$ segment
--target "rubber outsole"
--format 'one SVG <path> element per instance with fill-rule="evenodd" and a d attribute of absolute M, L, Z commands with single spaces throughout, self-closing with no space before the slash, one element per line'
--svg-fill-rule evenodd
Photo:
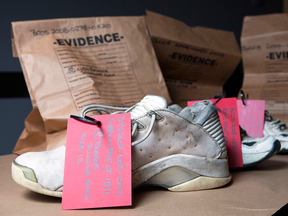
<path fill-rule="evenodd" d="M 276 154 L 288 154 L 288 149 L 282 149 Z"/>
<path fill-rule="evenodd" d="M 278 153 L 276 154 L 287 154 L 288 152 L 288 142 L 286 141 L 281 141 L 279 138 L 280 144 L 281 142 L 281 147 Z"/>
<path fill-rule="evenodd" d="M 229 177 L 221 178 L 215 178 L 203 176 L 200 176 L 196 178 L 186 182 L 173 187 L 167 188 L 169 190 L 175 192 L 193 191 L 202 190 L 212 189 L 216 188 L 221 187 L 227 184 L 231 181 L 231 175 L 227 176 Z"/>
<path fill-rule="evenodd" d="M 154 181 L 155 185 L 161 186 L 168 189 L 170 191 L 180 192 L 189 191 L 203 190 L 221 187 L 229 183 L 231 179 L 231 175 L 229 174 L 228 163 L 227 159 L 210 159 L 202 157 L 185 155 L 172 155 L 146 165 L 133 172 L 132 179 L 133 177 L 133 184 L 140 186 L 156 176 L 161 176 L 167 170 L 175 168 L 176 166 L 178 171 L 180 167 L 182 170 L 186 169 L 185 173 L 189 173 L 188 176 L 184 177 L 180 180 L 174 177 L 178 175 L 174 171 L 165 178 L 173 181 L 168 184 L 162 184 L 164 177 L 160 177 L 159 180 Z M 12 176 L 15 182 L 35 192 L 46 195 L 57 197 L 62 197 L 62 192 L 58 191 L 53 191 L 43 188 L 39 183 L 28 180 L 25 176 L 20 166 L 19 167 L 15 161 L 12 164 Z"/>
<path fill-rule="evenodd" d="M 133 189 L 141 186 L 142 185 L 153 185 L 165 187 L 171 191 L 188 191 L 210 189 L 220 187 L 228 183 L 231 179 L 229 171 L 228 163 L 227 159 L 208 158 L 192 155 L 185 155 L 179 154 L 165 157 L 145 165 L 132 172 Z"/>

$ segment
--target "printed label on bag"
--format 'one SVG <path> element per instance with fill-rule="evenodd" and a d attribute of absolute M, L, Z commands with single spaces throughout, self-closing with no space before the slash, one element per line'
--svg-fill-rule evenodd
<path fill-rule="evenodd" d="M 76 46 L 70 47 L 62 46 L 55 48 L 55 52 L 61 65 L 62 71 L 64 76 L 72 98 L 77 109 L 80 110 L 89 105 L 96 104 L 103 98 L 98 90 L 93 88 L 87 88 L 87 86 L 93 86 L 93 82 L 97 81 L 97 88 L 109 88 L 110 94 L 105 96 L 105 100 L 114 101 L 118 99 L 120 95 L 123 97 L 129 96 L 131 99 L 131 93 L 135 99 L 142 98 L 142 92 L 138 85 L 134 85 L 130 87 L 130 91 L 127 91 L 127 85 L 122 85 L 129 82 L 129 84 L 138 82 L 134 74 L 128 50 L 126 43 L 120 43 L 120 37 L 117 33 L 118 43 L 113 44 L 98 45 L 96 44 L 97 40 L 93 46 Z M 112 82 L 116 86 L 115 91 L 109 86 Z M 108 85 L 102 85 L 101 83 L 104 83 Z M 91 60 L 87 60 L 88 57 Z"/>
<path fill-rule="evenodd" d="M 62 203 L 62 209 L 104 208 L 105 207 L 128 206 L 132 204 L 131 165 L 131 117 L 129 112 L 124 114 L 103 115 L 91 116 L 101 122 L 101 127 L 74 119 L 68 119 L 65 164 Z"/>
<path fill-rule="evenodd" d="M 237 107 L 236 98 L 223 98 L 215 105 L 218 111 L 219 116 L 221 124 L 223 129 L 228 155 L 229 167 L 231 168 L 242 167 L 243 165 L 242 153 L 241 140 L 239 124 Z M 190 106 L 199 101 L 189 101 L 187 106 Z M 218 100 L 216 99 L 206 99 L 214 103 Z"/>
<path fill-rule="evenodd" d="M 246 131 L 248 135 L 255 138 L 258 137 L 263 137 L 264 122 L 265 108 L 265 100 L 245 100 L 245 107 L 244 105 L 242 101 L 243 100 L 237 100 L 238 115 L 240 126 Z"/>

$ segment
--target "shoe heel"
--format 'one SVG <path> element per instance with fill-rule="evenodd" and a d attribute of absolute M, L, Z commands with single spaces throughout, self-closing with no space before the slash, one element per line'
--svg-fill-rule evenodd
<path fill-rule="evenodd" d="M 144 184 L 148 185 L 152 185 L 161 186 L 166 188 L 171 191 L 175 191 L 182 192 L 187 191 L 202 190 L 215 188 L 220 187 L 230 182 L 231 176 L 221 178 L 202 176 L 190 170 L 186 169 L 182 167 L 170 167 L 157 174 L 145 182 Z"/>
<path fill-rule="evenodd" d="M 231 175 L 225 178 L 217 178 L 202 176 L 200 176 L 196 178 L 178 185 L 171 187 L 168 188 L 168 190 L 175 192 L 193 191 L 200 190 L 210 189 L 220 187 L 225 185 L 230 182 L 231 178 Z"/>

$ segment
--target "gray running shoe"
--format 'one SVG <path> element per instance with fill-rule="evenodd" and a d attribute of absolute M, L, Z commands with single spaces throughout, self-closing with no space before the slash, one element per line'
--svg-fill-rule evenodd
<path fill-rule="evenodd" d="M 280 119 L 273 120 L 271 113 L 269 111 L 265 111 L 265 118 L 264 129 L 263 133 L 265 137 L 266 136 L 270 135 L 274 137 L 280 141 L 281 145 L 280 151 L 278 153 L 284 154 L 288 153 L 288 131 L 285 123 L 281 122 Z"/>
<path fill-rule="evenodd" d="M 266 136 L 262 138 L 253 138 L 247 135 L 246 131 L 244 130 L 240 127 L 241 138 L 242 144 L 242 150 L 243 166 L 245 167 L 254 165 L 266 160 L 276 154 L 280 149 L 281 145 L 279 141 L 272 136 Z"/>
<path fill-rule="evenodd" d="M 165 99 L 158 96 L 148 95 L 140 102 L 128 109 L 97 105 L 87 106 L 80 115 L 84 116 L 91 111 L 111 113 L 107 110 L 118 110 L 116 113 L 122 112 L 131 113 L 132 133 L 132 184 L 134 188 L 144 185 L 155 185 L 164 187 L 172 191 L 188 191 L 210 189 L 219 187 L 228 183 L 232 179 L 229 171 L 225 141 L 217 110 L 211 102 L 207 101 L 199 102 L 177 113 L 169 109 Z M 26 153 L 16 158 L 12 165 L 12 177 L 19 184 L 39 193 L 54 196 L 61 197 L 62 193 L 65 153 L 65 146 L 61 146 L 51 151 Z"/>

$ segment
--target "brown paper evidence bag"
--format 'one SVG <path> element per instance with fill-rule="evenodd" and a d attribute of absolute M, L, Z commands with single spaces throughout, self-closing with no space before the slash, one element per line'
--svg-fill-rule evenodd
<path fill-rule="evenodd" d="M 173 102 L 183 106 L 187 106 L 187 101 L 209 98 L 214 98 L 215 94 L 223 94 L 223 86 L 235 70 L 241 60 L 241 53 L 233 32 L 226 31 L 203 27 L 191 27 L 180 21 L 151 11 L 146 11 L 146 19 L 152 43 L 154 48 L 170 95 Z"/>
<path fill-rule="evenodd" d="M 171 104 L 170 94 L 173 102 L 185 107 L 187 101 L 208 98 L 212 98 L 217 94 L 221 94 L 223 85 L 231 75 L 241 60 L 241 53 L 233 33 L 209 28 L 198 27 L 192 28 L 178 20 L 146 10 L 146 17 L 107 17 L 47 20 L 20 22 L 12 22 L 12 43 L 15 56 L 19 57 L 33 106 L 33 110 L 25 121 L 25 128 L 14 149 L 14 153 L 20 154 L 29 151 L 49 150 L 65 144 L 67 118 L 72 114 L 79 114 L 80 110 L 89 104 L 98 104 L 130 107 L 142 99 L 146 94 L 153 94 L 163 96 Z M 147 33 L 146 26 L 150 34 L 150 39 Z"/>
<path fill-rule="evenodd" d="M 243 89 L 245 94 L 249 94 L 249 99 L 260 99 L 265 100 L 265 108 L 272 113 L 274 119 L 282 119 L 280 120 L 288 124 L 288 102 L 287 98 L 288 86 L 288 28 L 287 24 L 288 20 L 288 14 L 267 14 L 269 15 L 247 16 L 244 18 L 241 37 L 242 54 L 243 60 L 244 74 Z"/>
<path fill-rule="evenodd" d="M 65 144 L 67 120 L 71 114 L 78 115 L 85 106 L 95 104 L 129 107 L 140 101 L 146 94 L 154 94 L 166 98 L 168 103 L 172 103 L 147 31 L 144 16 L 138 17 L 111 17 L 59 19 L 17 22 L 12 22 L 12 33 L 13 55 L 19 58 L 32 102 L 33 109 L 25 121 L 25 127 L 14 149 L 14 153 L 21 154 L 30 151 L 50 150 Z"/>

